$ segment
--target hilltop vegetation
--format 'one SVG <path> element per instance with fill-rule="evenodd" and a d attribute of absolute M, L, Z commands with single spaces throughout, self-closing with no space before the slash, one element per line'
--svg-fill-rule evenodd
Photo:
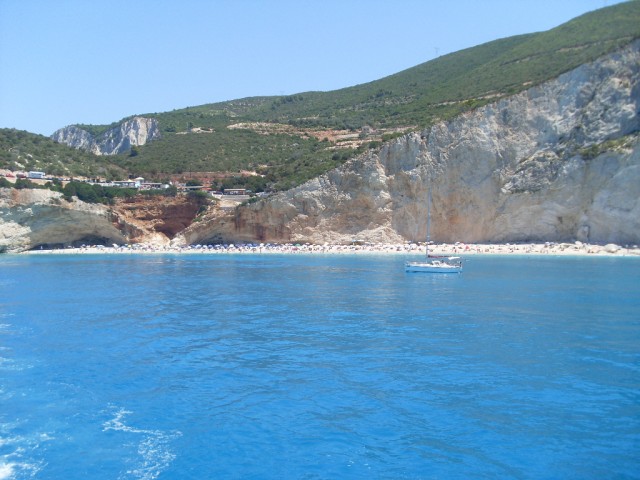
<path fill-rule="evenodd" d="M 66 157 L 73 168 L 94 171 L 97 166 L 107 173 L 125 172 L 150 178 L 163 178 L 169 175 L 187 175 L 194 172 L 226 172 L 235 177 L 239 186 L 256 181 L 255 177 L 242 177 L 239 172 L 247 170 L 261 173 L 260 189 L 285 189 L 310 179 L 342 163 L 350 157 L 402 132 L 425 128 L 438 121 L 449 119 L 463 112 L 529 88 L 623 46 L 640 36 L 640 1 L 631 1 L 586 14 L 549 31 L 501 39 L 444 56 L 379 80 L 330 92 L 304 92 L 288 96 L 254 97 L 185 108 L 169 112 L 145 114 L 158 120 L 164 138 L 133 150 L 128 154 L 99 159 L 87 154 Z M 79 125 L 94 135 L 105 131 L 112 126 Z M 60 168 L 62 151 L 52 151 L 52 164 Z M 272 124 L 272 129 L 264 129 L 264 123 Z M 39 162 L 46 162 L 45 155 L 40 155 Z M 26 147 L 21 147 L 23 161 Z"/>
<path fill-rule="evenodd" d="M 540 83 L 616 49 L 640 36 L 640 2 L 635 1 L 607 8 L 586 14 L 547 32 L 523 35 L 498 40 L 447 55 L 376 81 L 331 92 L 311 92 L 279 97 L 260 97 L 195 107 L 157 116 L 162 124 L 179 131 L 191 122 L 197 124 L 226 114 L 231 122 L 239 118 L 284 123 L 300 126 L 357 130 L 366 125 L 376 128 L 393 127 L 425 127 L 437 120 L 450 118 L 465 110 L 485 104 L 499 97 L 513 94 Z"/>
<path fill-rule="evenodd" d="M 118 178 L 127 174 L 121 168 L 111 162 L 111 158 L 99 156 L 59 144 L 47 137 L 16 129 L 0 129 L 0 167 L 15 171 L 44 171 L 55 176 L 76 176 Z"/>

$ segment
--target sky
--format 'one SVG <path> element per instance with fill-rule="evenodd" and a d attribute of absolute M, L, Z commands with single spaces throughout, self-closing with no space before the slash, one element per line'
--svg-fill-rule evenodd
<path fill-rule="evenodd" d="M 253 96 L 285 95 L 310 91 L 330 91 L 376 80 L 450 53 L 504 37 L 548 30 L 587 12 L 621 2 L 616 0 L 215 0 L 0 0 L 0 128 L 13 128 L 46 135 L 69 124 L 109 124 L 131 115 L 159 112 Z"/>

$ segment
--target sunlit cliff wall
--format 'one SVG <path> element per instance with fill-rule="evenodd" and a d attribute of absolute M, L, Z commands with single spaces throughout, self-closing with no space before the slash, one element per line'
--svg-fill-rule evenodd
<path fill-rule="evenodd" d="M 299 187 L 237 210 L 234 215 L 192 226 L 176 238 L 173 243 L 199 243 L 212 240 L 235 241 L 349 242 L 354 239 L 377 242 L 394 242 L 425 239 L 428 190 L 433 192 L 431 238 L 436 241 L 491 242 L 528 241 L 568 241 L 640 243 L 640 192 L 639 99 L 640 41 L 622 50 L 571 71 L 555 79 L 430 128 L 397 139 Z"/>

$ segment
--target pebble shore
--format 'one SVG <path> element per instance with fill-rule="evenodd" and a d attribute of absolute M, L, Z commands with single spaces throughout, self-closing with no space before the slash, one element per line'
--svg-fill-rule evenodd
<path fill-rule="evenodd" d="M 312 244 L 283 244 L 261 243 L 259 244 L 229 244 L 178 246 L 162 246 L 147 244 L 82 246 L 77 248 L 53 249 L 54 250 L 40 249 L 23 252 L 29 254 L 132 254 L 149 253 L 202 254 L 391 254 L 414 255 L 425 254 L 425 243 L 385 244 L 316 245 Z M 640 256 L 640 247 L 636 245 L 630 246 L 621 246 L 613 244 L 601 245 L 586 244 L 581 242 L 564 243 L 544 242 L 546 243 L 490 244 L 430 244 L 429 252 L 436 255 L 456 255 L 460 256 L 477 255 L 542 255 L 559 256 L 563 255 L 606 256 Z"/>

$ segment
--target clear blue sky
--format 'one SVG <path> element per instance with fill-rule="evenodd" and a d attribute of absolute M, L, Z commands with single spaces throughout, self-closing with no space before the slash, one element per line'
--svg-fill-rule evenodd
<path fill-rule="evenodd" d="M 108 124 L 130 115 L 164 111 L 251 96 L 290 94 L 314 90 L 329 91 L 375 80 L 443 55 L 503 37 L 548 30 L 586 12 L 615 4 L 620 0 L 188 0 L 0 0 L 0 128 L 16 128 L 46 135 L 69 124 Z"/>

